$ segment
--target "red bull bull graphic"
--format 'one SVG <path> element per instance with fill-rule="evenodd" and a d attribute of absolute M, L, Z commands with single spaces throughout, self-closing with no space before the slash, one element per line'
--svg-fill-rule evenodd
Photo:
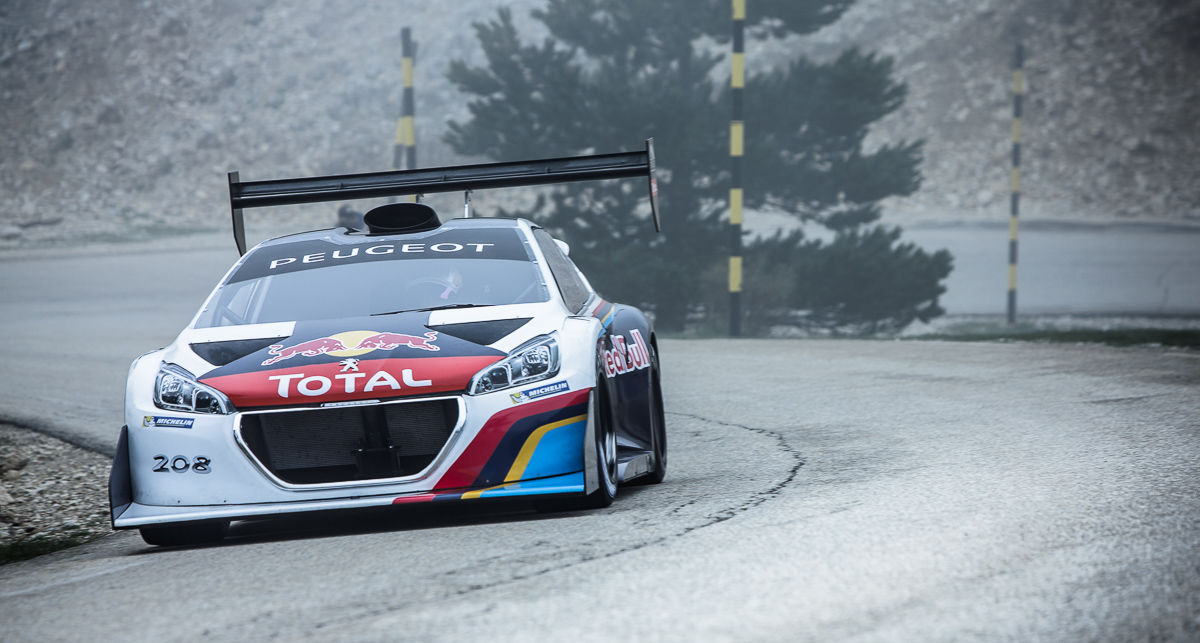
<path fill-rule="evenodd" d="M 269 353 L 274 356 L 261 363 L 265 366 L 273 364 L 299 355 L 311 357 L 327 353 L 347 350 L 346 346 L 340 341 L 331 337 L 325 337 L 304 342 L 292 346 L 274 345 L 269 346 Z"/>
<path fill-rule="evenodd" d="M 401 346 L 428 351 L 439 351 L 440 347 L 435 344 L 438 336 L 437 331 L 430 331 L 421 336 L 401 333 L 365 331 L 349 331 L 306 341 L 290 346 L 279 344 L 269 346 L 268 353 L 273 356 L 261 363 L 264 367 L 298 356 L 313 357 L 326 354 L 339 357 L 354 357 L 378 350 L 393 350 Z"/>
<path fill-rule="evenodd" d="M 355 349 L 368 349 L 391 350 L 403 345 L 413 348 L 430 351 L 439 351 L 439 347 L 433 343 L 437 338 L 438 333 L 434 331 L 426 332 L 422 338 L 411 335 L 386 332 L 377 333 L 361 340 Z"/>

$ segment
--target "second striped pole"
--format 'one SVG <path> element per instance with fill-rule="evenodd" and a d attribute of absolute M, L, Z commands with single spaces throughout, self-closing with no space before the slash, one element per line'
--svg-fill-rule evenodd
<path fill-rule="evenodd" d="M 1019 216 L 1022 113 L 1022 100 L 1024 92 L 1023 71 L 1024 54 L 1022 45 L 1018 43 L 1015 48 L 1013 63 L 1013 106 L 1012 151 L 1010 178 L 1011 203 L 1010 210 L 1008 281 L 1007 300 L 1007 323 L 1014 324 L 1016 320 L 1017 271 Z"/>
<path fill-rule="evenodd" d="M 746 7 L 746 0 L 732 0 L 732 18 L 733 24 L 731 70 L 732 116 L 730 129 L 731 183 L 729 199 L 730 245 L 729 270 L 730 318 L 729 330 L 732 337 L 741 336 L 743 267 L 742 254 L 742 214 L 743 204 L 742 159 L 744 152 L 743 95 L 745 79 L 744 60 L 744 27 Z"/>

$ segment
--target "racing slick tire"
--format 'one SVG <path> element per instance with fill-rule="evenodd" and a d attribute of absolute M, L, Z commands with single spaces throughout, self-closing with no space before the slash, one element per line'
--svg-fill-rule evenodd
<path fill-rule="evenodd" d="M 602 369 L 598 369 L 597 374 L 594 427 L 594 435 L 596 455 L 596 473 L 600 484 L 597 489 L 583 498 L 582 506 L 586 508 L 602 508 L 611 505 L 617 493 L 617 473 L 618 469 L 616 437 L 609 386 Z"/>
<path fill-rule="evenodd" d="M 161 526 L 139 528 L 142 538 L 148 544 L 158 546 L 181 546 L 207 544 L 221 541 L 228 531 L 229 521 L 212 521 L 183 523 Z"/>
<path fill-rule="evenodd" d="M 667 441 L 665 423 L 665 416 L 661 386 L 661 379 L 658 355 L 655 346 L 652 342 L 649 346 L 650 362 L 650 369 L 649 378 L 650 384 L 649 399 L 653 465 L 651 471 L 630 483 L 634 485 L 660 484 L 665 478 L 667 466 Z"/>

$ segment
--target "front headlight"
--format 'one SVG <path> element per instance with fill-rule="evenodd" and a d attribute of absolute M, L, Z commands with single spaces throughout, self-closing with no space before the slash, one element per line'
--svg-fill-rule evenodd
<path fill-rule="evenodd" d="M 468 394 L 477 395 L 531 383 L 553 377 L 559 372 L 559 351 L 555 334 L 537 337 L 511 351 L 508 357 L 483 369 L 473 377 L 467 389 Z"/>
<path fill-rule="evenodd" d="M 192 375 L 180 367 L 169 364 L 162 364 L 157 374 L 154 392 L 154 402 L 160 409 L 201 413 L 227 414 L 232 412 L 232 404 L 224 394 L 208 386 L 198 383 Z"/>

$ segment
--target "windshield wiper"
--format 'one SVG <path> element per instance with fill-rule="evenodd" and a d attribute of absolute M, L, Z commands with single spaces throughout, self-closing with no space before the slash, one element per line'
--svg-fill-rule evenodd
<path fill-rule="evenodd" d="M 373 313 L 369 316 L 376 316 L 389 315 L 410 312 L 426 312 L 440 310 L 490 306 L 492 304 L 462 303 L 456 303 L 430 307 L 414 309 L 404 309 L 386 312 Z"/>

